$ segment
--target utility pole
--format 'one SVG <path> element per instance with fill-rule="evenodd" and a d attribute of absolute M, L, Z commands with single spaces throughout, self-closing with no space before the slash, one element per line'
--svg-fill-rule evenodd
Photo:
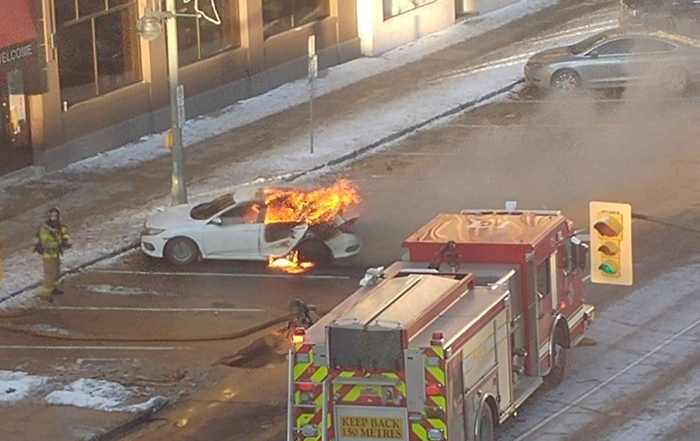
<path fill-rule="evenodd" d="M 187 204 L 187 197 L 184 164 L 184 154 L 182 140 L 182 127 L 185 122 L 184 95 L 184 89 L 180 88 L 181 92 L 178 97 L 179 75 L 178 42 L 177 31 L 177 22 L 175 0 L 166 0 L 166 12 L 171 13 L 166 22 L 166 36 L 170 97 L 172 141 L 172 169 L 171 184 L 172 206 Z"/>

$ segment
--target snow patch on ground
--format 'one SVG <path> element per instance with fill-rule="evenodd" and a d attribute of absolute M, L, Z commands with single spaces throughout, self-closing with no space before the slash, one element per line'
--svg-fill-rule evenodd
<path fill-rule="evenodd" d="M 65 335 L 69 335 L 71 331 L 48 324 L 35 324 L 30 327 L 35 331 L 44 332 L 55 334 Z"/>
<path fill-rule="evenodd" d="M 30 375 L 24 372 L 0 371 L 0 404 L 17 402 L 29 397 L 35 392 L 47 384 L 50 378 Z"/>
<path fill-rule="evenodd" d="M 148 408 L 154 404 L 158 397 L 152 398 L 146 402 L 133 405 L 124 405 L 125 402 L 133 400 L 136 395 L 136 391 L 117 383 L 102 380 L 84 379 L 80 379 L 67 386 L 62 390 L 52 392 L 45 397 L 45 401 L 49 404 L 56 405 L 65 405 L 111 412 L 139 412 Z"/>
<path fill-rule="evenodd" d="M 105 285 L 87 285 L 87 291 L 91 293 L 98 294 L 103 294 L 123 296 L 155 295 L 162 295 L 155 291 L 150 290 L 146 290 L 139 288 L 119 286 Z"/>

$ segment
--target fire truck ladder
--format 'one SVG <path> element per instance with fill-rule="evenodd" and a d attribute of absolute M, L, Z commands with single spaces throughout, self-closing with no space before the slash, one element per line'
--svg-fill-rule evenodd
<path fill-rule="evenodd" d="M 305 405 L 303 404 L 297 405 L 295 401 L 294 372 L 294 352 L 291 348 L 288 353 L 288 399 L 288 404 L 287 441 L 295 441 L 295 432 L 299 430 L 303 430 L 303 428 L 297 428 L 294 413 L 295 407 L 302 407 L 313 408 L 317 413 L 318 407 L 314 404 Z M 322 394 L 321 421 L 317 429 L 321 431 L 321 441 L 327 441 L 328 429 L 328 422 L 329 380 L 327 377 L 322 383 Z M 311 383 L 315 385 L 318 383 Z"/>

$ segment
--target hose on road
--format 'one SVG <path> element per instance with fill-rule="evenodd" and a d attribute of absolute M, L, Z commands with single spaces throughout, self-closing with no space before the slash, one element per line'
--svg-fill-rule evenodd
<path fill-rule="evenodd" d="M 56 332 L 44 331 L 34 329 L 22 326 L 0 323 L 0 330 L 4 330 L 10 332 L 55 340 L 93 342 L 102 342 L 143 343 L 177 343 L 227 341 L 241 339 L 274 326 L 287 322 L 292 318 L 292 314 L 274 318 L 249 328 L 235 332 L 216 336 L 194 337 L 149 337 L 107 336 L 71 334 L 64 334 Z"/>
<path fill-rule="evenodd" d="M 163 337 L 159 336 L 151 337 L 105 336 L 78 334 L 68 334 L 34 329 L 24 326 L 0 323 L 0 329 L 9 332 L 56 340 L 71 341 L 115 343 L 176 343 L 199 342 L 231 341 L 244 338 L 277 325 L 285 323 L 295 319 L 295 314 L 287 314 L 287 315 L 276 317 L 254 326 L 235 332 L 216 336 L 171 337 Z M 323 311 L 319 315 L 325 315 L 328 311 Z M 23 314 L 17 314 L 16 318 Z M 9 316 L 0 317 L 4 318 Z"/>

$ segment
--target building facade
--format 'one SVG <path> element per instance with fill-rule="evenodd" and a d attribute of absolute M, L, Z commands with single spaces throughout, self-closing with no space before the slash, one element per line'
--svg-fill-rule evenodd
<path fill-rule="evenodd" d="M 147 8 L 165 10 L 164 0 L 0 0 L 0 176 L 35 165 L 50 171 L 59 169 L 73 162 L 114 148 L 149 134 L 165 131 L 170 125 L 166 38 L 162 35 L 149 43 L 137 34 L 137 22 Z M 376 55 L 452 25 L 460 15 L 491 10 L 516 0 L 176 0 L 178 12 L 184 15 L 177 18 L 180 79 L 185 88 L 187 117 L 192 118 L 230 105 L 307 75 L 307 37 L 315 35 L 320 70 L 363 55 Z"/>
<path fill-rule="evenodd" d="M 362 55 L 369 56 L 377 56 L 387 51 L 449 27 L 461 18 L 479 14 L 484 14 L 517 2 L 518 0 L 356 0 L 357 4 L 358 35 L 360 39 Z"/>
<path fill-rule="evenodd" d="M 145 135 L 167 129 L 170 123 L 166 40 L 164 35 L 149 43 L 137 34 L 137 22 L 147 7 L 158 10 L 160 0 L 0 0 L 0 146 L 0 176 L 34 164 L 53 171 L 75 161 L 116 147 Z M 356 24 L 356 5 L 354 0 L 175 0 L 179 12 L 188 16 L 177 17 L 180 78 L 187 94 L 187 118 L 207 113 L 261 93 L 307 74 L 307 37 L 315 35 L 320 69 L 357 58 L 361 54 Z"/>

